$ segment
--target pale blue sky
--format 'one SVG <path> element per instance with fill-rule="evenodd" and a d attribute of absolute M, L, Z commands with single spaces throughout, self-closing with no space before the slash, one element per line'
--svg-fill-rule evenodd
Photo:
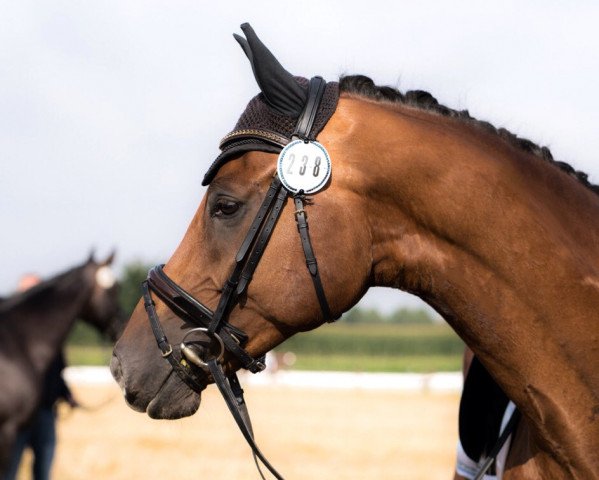
<path fill-rule="evenodd" d="M 0 1 L 0 203 L 2 268 L 0 272 L 0 295 L 10 293 L 22 271 L 35 271 L 48 276 L 83 260 L 94 245 L 102 256 L 116 246 L 119 264 L 136 259 L 157 263 L 166 259 L 178 244 L 203 194 L 202 175 L 217 154 L 218 140 L 231 129 L 249 99 L 258 92 L 246 59 L 231 35 L 247 20 L 290 72 L 306 76 L 319 74 L 332 81 L 344 72 L 369 74 L 377 83 L 430 90 L 440 101 L 550 147 L 556 158 L 567 161 L 599 183 L 599 4 L 593 2 L 439 1 L 399 2 L 361 1 L 248 2 L 152 1 L 111 0 L 92 2 Z M 417 302 L 405 294 L 384 290 L 369 295 L 363 304 L 388 309 Z"/>

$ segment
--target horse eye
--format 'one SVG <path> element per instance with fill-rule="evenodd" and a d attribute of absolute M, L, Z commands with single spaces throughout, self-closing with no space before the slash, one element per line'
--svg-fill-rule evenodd
<path fill-rule="evenodd" d="M 234 201 L 225 199 L 219 199 L 214 205 L 211 214 L 212 217 L 218 217 L 222 218 L 234 215 L 239 209 L 240 205 L 239 202 Z"/>

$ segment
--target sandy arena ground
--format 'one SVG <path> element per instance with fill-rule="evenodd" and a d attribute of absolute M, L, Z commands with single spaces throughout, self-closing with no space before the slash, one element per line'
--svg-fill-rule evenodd
<path fill-rule="evenodd" d="M 286 479 L 336 479 L 340 480 L 389 479 L 452 479 L 457 429 L 458 393 L 419 393 L 395 391 L 331 390 L 277 386 L 252 386 L 245 389 L 258 444 L 266 456 Z M 193 417 L 176 421 L 157 421 L 128 409 L 116 385 L 73 385 L 75 395 L 88 409 L 69 410 L 61 407 L 58 427 L 59 442 L 53 474 L 55 480 L 110 479 L 188 479 L 241 480 L 259 479 L 249 449 L 215 387 L 210 387 L 204 394 L 199 412 Z M 20 478 L 26 480 L 31 476 L 25 472 Z"/>

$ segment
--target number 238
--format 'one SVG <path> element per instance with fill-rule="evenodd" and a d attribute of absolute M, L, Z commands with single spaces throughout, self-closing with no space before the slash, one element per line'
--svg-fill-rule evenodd
<path fill-rule="evenodd" d="M 303 176 L 306 174 L 307 166 L 309 159 L 308 155 L 302 155 L 300 162 L 299 175 Z M 322 160 L 320 156 L 316 156 L 314 161 L 314 165 L 312 169 L 312 175 L 315 177 L 319 176 L 321 163 Z M 286 173 L 290 175 L 294 173 L 292 169 L 296 160 L 296 155 L 292 153 L 289 157 L 289 165 Z"/>

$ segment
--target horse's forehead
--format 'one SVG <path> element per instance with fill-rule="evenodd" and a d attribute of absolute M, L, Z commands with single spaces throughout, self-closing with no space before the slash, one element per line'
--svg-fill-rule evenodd
<path fill-rule="evenodd" d="M 114 286 L 116 282 L 116 276 L 110 266 L 105 265 L 99 268 L 96 272 L 95 277 L 97 285 L 104 289 L 108 289 Z"/>
<path fill-rule="evenodd" d="M 267 153 L 258 151 L 250 151 L 229 162 L 222 166 L 211 185 L 211 188 L 217 186 L 224 186 L 242 188 L 254 187 L 270 181 L 276 168 L 277 158 L 276 154 Z"/>

